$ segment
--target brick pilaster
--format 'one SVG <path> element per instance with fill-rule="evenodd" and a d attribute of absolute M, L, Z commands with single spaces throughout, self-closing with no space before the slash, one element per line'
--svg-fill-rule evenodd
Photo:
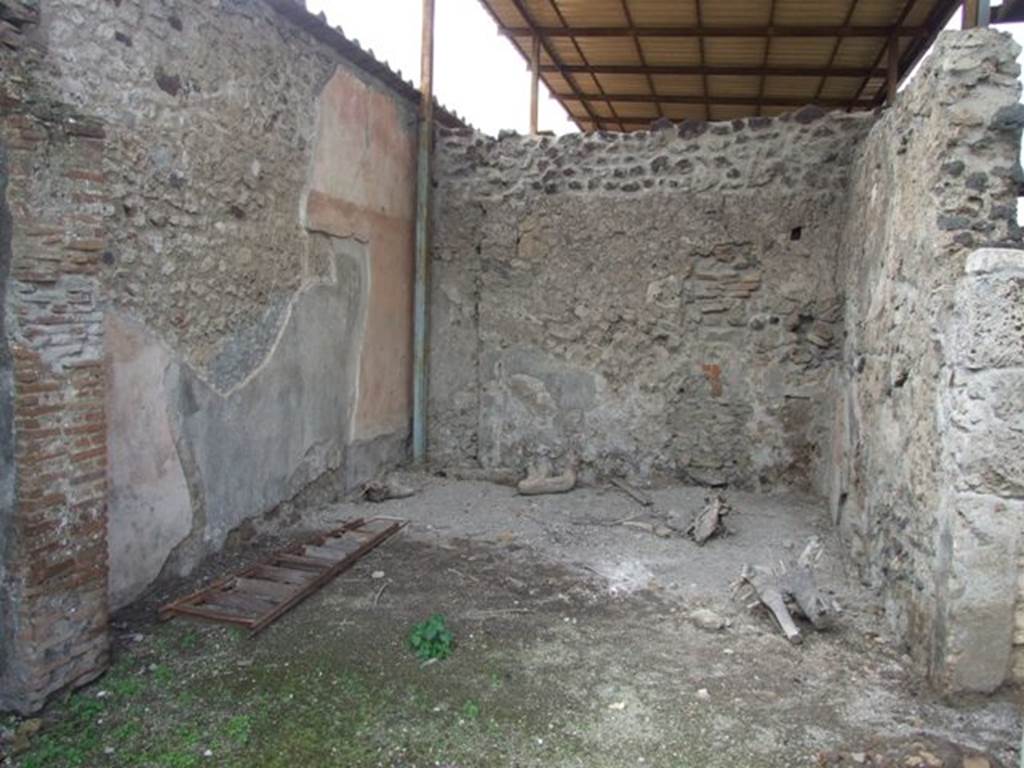
<path fill-rule="evenodd" d="M 7 634 L 0 674 L 0 707 L 27 712 L 38 709 L 53 692 L 89 681 L 104 670 L 108 661 L 106 429 L 102 318 L 99 275 L 106 247 L 105 230 L 108 202 L 103 165 L 104 127 L 63 107 L 17 91 L 0 81 L 0 141 L 6 149 L 6 208 L 10 215 L 10 262 L 3 302 L 7 319 L 5 347 L 9 355 L 12 399 L 14 464 L 13 504 L 4 525 L 4 630 Z"/>

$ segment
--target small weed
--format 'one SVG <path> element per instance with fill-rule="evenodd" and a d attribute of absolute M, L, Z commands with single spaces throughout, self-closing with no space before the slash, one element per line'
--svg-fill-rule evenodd
<path fill-rule="evenodd" d="M 155 764 L 163 768 L 193 768 L 199 764 L 199 758 L 197 754 L 178 750 L 173 750 L 158 754 L 155 758 Z"/>
<path fill-rule="evenodd" d="M 249 740 L 251 735 L 252 725 L 250 718 L 246 715 L 238 715 L 233 717 L 227 722 L 225 730 L 227 735 L 230 740 L 240 745 L 246 744 Z"/>
<path fill-rule="evenodd" d="M 174 678 L 173 672 L 165 665 L 158 665 L 153 671 L 153 678 L 160 684 L 165 686 L 170 684 Z"/>
<path fill-rule="evenodd" d="M 141 690 L 142 686 L 141 682 L 137 679 L 132 677 L 109 677 L 105 682 L 106 689 L 115 697 L 119 699 L 130 698 L 136 695 Z"/>
<path fill-rule="evenodd" d="M 472 700 L 467 700 L 464 705 L 462 711 L 463 716 L 468 720 L 476 720 L 480 715 L 480 707 L 478 703 Z"/>
<path fill-rule="evenodd" d="M 409 637 L 409 645 L 421 660 L 444 659 L 450 656 L 455 644 L 454 635 L 447 629 L 444 616 L 440 614 L 434 614 L 428 619 L 414 626 Z"/>
<path fill-rule="evenodd" d="M 194 630 L 189 630 L 179 639 L 179 645 L 182 650 L 189 651 L 193 651 L 198 647 L 200 638 L 198 632 Z"/>
<path fill-rule="evenodd" d="M 129 741 L 141 734 L 141 726 L 137 723 L 132 722 L 126 723 L 119 726 L 113 731 L 112 736 L 113 740 L 120 743 Z"/>

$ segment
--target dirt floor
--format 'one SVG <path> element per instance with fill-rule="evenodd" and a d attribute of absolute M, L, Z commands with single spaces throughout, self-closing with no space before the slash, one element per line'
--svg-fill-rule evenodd
<path fill-rule="evenodd" d="M 9 751 L 17 739 L 19 753 L 2 764 L 27 768 L 78 766 L 347 766 L 550 766 L 781 767 L 828 765 L 1017 767 L 1021 740 L 1020 691 L 1005 691 L 994 697 L 942 702 L 916 681 L 907 659 L 886 635 L 876 597 L 847 577 L 820 503 L 807 498 L 729 493 L 731 535 L 699 547 L 675 532 L 704 501 L 701 489 L 674 488 L 653 492 L 657 518 L 618 490 L 582 489 L 563 496 L 523 498 L 504 486 L 409 476 L 421 490 L 411 498 L 378 504 L 341 504 L 310 513 L 303 526 L 324 528 L 345 518 L 382 514 L 411 520 L 403 532 L 255 639 L 233 629 L 184 622 L 154 623 L 155 607 L 190 584 L 166 584 L 119 618 L 115 664 L 107 676 L 49 709 L 39 721 L 4 723 Z M 731 599 L 730 588 L 744 562 L 767 564 L 796 555 L 812 535 L 826 546 L 818 577 L 845 608 L 835 631 L 807 634 L 801 646 L 786 643 L 770 619 Z M 423 665 L 408 648 L 411 626 L 435 613 L 442 613 L 457 642 L 450 659 Z M 211 559 L 193 582 L 251 560 L 275 541 L 262 539 Z M 709 608 L 730 624 L 717 632 L 699 627 L 691 614 Z"/>

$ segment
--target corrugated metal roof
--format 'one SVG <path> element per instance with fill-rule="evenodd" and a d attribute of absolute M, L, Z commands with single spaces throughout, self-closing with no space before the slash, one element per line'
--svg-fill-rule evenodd
<path fill-rule="evenodd" d="M 502 30 L 528 62 L 533 36 L 541 38 L 541 78 L 582 130 L 632 130 L 646 127 L 654 119 L 728 119 L 756 115 L 772 115 L 811 103 L 831 108 L 870 109 L 884 103 L 890 80 L 897 82 L 913 67 L 960 4 L 960 0 L 480 0 Z"/>
<path fill-rule="evenodd" d="M 304 0 L 264 0 L 270 7 L 285 18 L 331 48 L 350 63 L 377 79 L 400 96 L 415 104 L 420 102 L 420 92 L 412 82 L 403 78 L 400 72 L 393 71 L 387 62 L 382 62 L 375 57 L 372 50 L 364 50 L 357 41 L 347 38 L 340 27 L 332 29 L 323 13 L 314 15 L 306 8 Z M 454 111 L 446 109 L 435 100 L 435 118 L 439 124 L 451 128 L 464 128 L 470 125 Z"/>

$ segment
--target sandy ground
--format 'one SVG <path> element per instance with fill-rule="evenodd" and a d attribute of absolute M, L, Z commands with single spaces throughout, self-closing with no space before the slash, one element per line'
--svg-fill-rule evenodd
<path fill-rule="evenodd" d="M 388 515 L 411 521 L 402 533 L 255 639 L 219 626 L 152 622 L 154 607 L 189 584 L 166 584 L 120 618 L 117 661 L 110 675 L 48 712 L 28 751 L 6 763 L 19 766 L 294 766 L 299 761 L 318 766 L 718 766 L 911 765 L 984 768 L 963 758 L 985 754 L 991 766 L 1019 765 L 1021 695 L 1011 690 L 987 698 L 941 701 L 922 686 L 884 627 L 876 596 L 849 578 L 820 502 L 803 497 L 726 494 L 735 511 L 728 519 L 732 534 L 699 547 L 680 535 L 664 538 L 621 522 L 652 514 L 616 489 L 579 489 L 567 495 L 525 498 L 502 486 L 411 475 L 402 479 L 420 490 L 411 498 L 376 504 L 340 504 L 309 513 L 304 526 L 317 530 L 349 518 Z M 767 565 L 795 555 L 813 535 L 825 545 L 818 578 L 845 608 L 836 629 L 823 634 L 809 629 L 801 646 L 786 643 L 769 618 L 733 600 L 730 587 L 744 562 Z M 458 642 L 451 659 L 423 666 L 406 645 L 410 626 L 433 613 L 443 613 Z M 651 492 L 657 520 L 682 527 L 704 499 L 703 489 L 670 488 Z M 254 544 L 212 559 L 194 582 L 258 557 Z M 701 629 L 690 617 L 696 608 L 711 608 L 730 623 L 720 631 Z"/>

